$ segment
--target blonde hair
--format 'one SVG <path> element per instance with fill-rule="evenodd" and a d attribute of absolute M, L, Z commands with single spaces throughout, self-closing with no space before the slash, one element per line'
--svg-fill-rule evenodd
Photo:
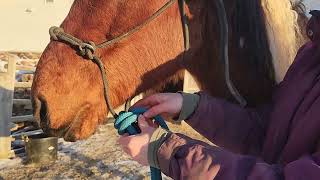
<path fill-rule="evenodd" d="M 297 51 L 301 44 L 300 40 L 302 35 L 298 24 L 298 14 L 292 9 L 292 5 L 290 0 L 261 0 L 261 2 L 264 13 L 268 36 L 270 49 L 272 55 L 276 78 L 277 82 L 280 82 L 283 78 L 288 68 L 294 60 Z"/>

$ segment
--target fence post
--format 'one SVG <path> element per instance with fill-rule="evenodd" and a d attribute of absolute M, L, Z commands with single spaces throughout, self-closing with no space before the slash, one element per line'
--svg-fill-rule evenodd
<path fill-rule="evenodd" d="M 10 129 L 9 125 L 11 121 L 12 112 L 13 94 L 14 90 L 15 74 L 16 64 L 15 59 L 9 56 L 7 72 L 0 72 L 0 159 L 6 159 L 10 157 L 11 155 L 11 144 Z"/>

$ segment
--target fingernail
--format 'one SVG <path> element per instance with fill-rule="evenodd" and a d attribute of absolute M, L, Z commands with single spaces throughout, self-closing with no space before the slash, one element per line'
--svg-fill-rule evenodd
<path fill-rule="evenodd" d="M 147 112 L 142 115 L 146 118 L 148 118 L 148 113 Z"/>

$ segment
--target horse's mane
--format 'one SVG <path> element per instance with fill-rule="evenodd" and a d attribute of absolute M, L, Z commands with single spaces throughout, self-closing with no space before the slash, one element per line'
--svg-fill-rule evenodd
<path fill-rule="evenodd" d="M 306 6 L 304 4 L 304 0 L 294 0 L 296 1 L 291 1 L 292 9 L 300 16 L 297 18 L 302 18 L 300 19 L 305 21 L 304 22 L 308 20 L 307 16 L 306 15 Z"/>
<path fill-rule="evenodd" d="M 269 44 L 273 59 L 273 62 L 276 74 L 276 79 L 278 82 L 282 80 L 288 68 L 294 59 L 298 49 L 303 42 L 303 36 L 298 22 L 300 14 L 300 18 L 304 13 L 304 9 L 301 1 L 296 2 L 298 3 L 293 3 L 288 0 L 261 0 L 261 4 L 263 9 L 268 36 L 269 40 Z M 293 7 L 295 7 L 298 12 L 294 11 Z"/>
<path fill-rule="evenodd" d="M 303 0 L 299 0 L 292 2 L 292 8 L 298 15 L 298 17 L 297 22 L 300 28 L 301 32 L 299 33 L 302 35 L 297 37 L 301 39 L 298 41 L 302 43 L 301 44 L 305 43 L 308 38 L 306 34 L 304 31 L 306 27 L 308 22 L 308 18 L 306 14 L 306 7 L 303 2 L 305 1 Z"/>
<path fill-rule="evenodd" d="M 231 64 L 244 64 L 250 72 L 246 72 L 244 76 L 249 77 L 255 81 L 260 78 L 260 83 L 268 93 L 271 84 L 282 80 L 283 76 L 294 59 L 297 51 L 305 39 L 301 32 L 307 20 L 305 13 L 305 9 L 302 0 L 293 3 L 288 0 L 237 0 L 226 3 L 226 9 L 229 16 L 230 46 L 230 50 L 236 49 L 237 53 L 230 51 Z M 206 8 L 208 8 L 208 16 L 213 18 L 206 18 L 209 25 L 205 25 L 204 34 L 217 34 L 218 25 L 216 17 L 216 12 L 213 0 L 208 0 Z M 213 58 L 217 58 L 217 54 L 212 54 L 213 56 L 207 59 L 208 61 L 204 67 L 198 68 L 203 70 L 203 68 L 208 69 L 208 72 L 212 72 L 212 64 Z M 210 37 L 205 38 L 213 42 L 218 40 L 218 36 Z M 251 96 L 250 92 L 243 92 L 244 95 Z M 237 83 L 237 78 L 235 74 L 233 82 Z M 216 44 L 209 43 L 215 47 L 219 47 Z M 209 73 L 209 79 L 212 79 L 212 75 Z M 203 82 L 212 82 L 208 79 Z M 239 63 L 234 63 L 234 61 L 242 61 Z M 267 93 L 265 99 L 269 99 Z M 234 67 L 235 71 L 240 68 Z M 198 84 L 203 88 L 201 83 Z"/>
<path fill-rule="evenodd" d="M 288 68 L 294 59 L 298 49 L 305 41 L 305 37 L 301 31 L 305 27 L 307 20 L 305 13 L 305 7 L 303 4 L 303 0 L 294 1 L 284 0 L 245 0 L 247 1 L 236 0 L 231 23 L 232 31 L 235 35 L 236 43 L 243 38 L 245 39 L 244 51 L 249 51 L 250 55 L 247 60 L 252 67 L 252 71 L 258 71 L 258 73 L 262 73 L 277 81 L 281 81 Z"/>

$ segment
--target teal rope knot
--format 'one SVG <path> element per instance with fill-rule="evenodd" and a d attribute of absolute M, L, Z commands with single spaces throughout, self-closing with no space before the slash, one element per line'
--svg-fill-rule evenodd
<path fill-rule="evenodd" d="M 119 135 L 123 135 L 123 134 L 127 133 L 130 135 L 135 135 L 141 133 L 141 131 L 138 125 L 138 116 L 143 114 L 143 113 L 147 111 L 147 109 L 143 108 L 134 108 L 127 112 L 123 111 L 122 111 L 116 119 L 114 125 L 114 126 L 118 131 Z M 161 175 L 161 171 L 159 169 L 152 167 L 150 167 L 151 173 L 151 180 L 160 180 L 162 179 Z M 163 118 L 158 115 L 154 117 L 155 123 L 156 121 L 159 125 L 159 126 L 165 129 L 169 130 L 169 129 Z"/>

